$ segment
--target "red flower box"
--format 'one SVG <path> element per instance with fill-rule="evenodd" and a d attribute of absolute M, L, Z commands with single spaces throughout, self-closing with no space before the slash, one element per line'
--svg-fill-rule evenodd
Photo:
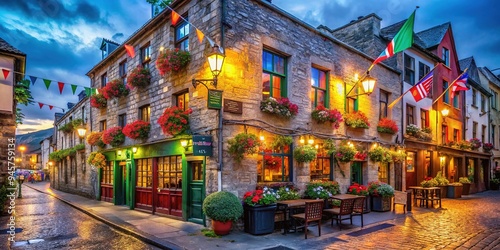
<path fill-rule="evenodd" d="M 150 129 L 150 123 L 142 120 L 138 120 L 128 124 L 123 128 L 123 134 L 128 137 L 132 139 L 147 139 L 149 135 Z"/>
<path fill-rule="evenodd" d="M 185 111 L 175 105 L 174 107 L 166 108 L 163 113 L 159 118 L 157 122 L 161 127 L 163 132 L 165 135 L 174 136 L 186 132 L 189 128 L 189 116 L 192 112 L 191 108 L 186 110 Z"/>

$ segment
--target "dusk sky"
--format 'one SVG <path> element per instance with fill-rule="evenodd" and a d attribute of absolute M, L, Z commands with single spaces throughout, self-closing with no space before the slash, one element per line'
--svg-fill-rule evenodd
<path fill-rule="evenodd" d="M 13 46 L 27 54 L 26 74 L 55 81 L 48 91 L 40 78 L 32 88 L 34 101 L 65 108 L 67 102 L 78 102 L 77 96 L 72 94 L 68 84 L 65 88 L 61 96 L 57 87 L 57 81 L 89 87 L 90 80 L 85 74 L 101 59 L 100 44 L 103 37 L 120 43 L 124 41 L 151 17 L 151 6 L 144 0 L 101 1 L 97 0 L 78 1 L 46 0 L 26 0 L 20 1 L 0 0 L 0 15 L 2 19 L 0 26 L 0 36 Z M 314 27 L 322 24 L 334 29 L 362 16 L 374 13 L 382 18 L 382 28 L 409 17 L 416 5 L 420 6 L 415 19 L 415 32 L 421 31 L 446 22 L 451 22 L 459 58 L 474 57 L 478 66 L 486 66 L 492 69 L 500 68 L 500 20 L 496 16 L 500 7 L 500 1 L 473 1 L 459 0 L 451 1 L 429 0 L 404 1 L 396 0 L 385 1 L 379 0 L 316 0 L 310 1 L 288 0 L 273 0 L 272 3 Z M 18 127 L 18 134 L 44 129 L 53 126 L 54 112 L 62 112 L 56 108 L 52 110 L 45 106 L 41 110 L 37 103 L 27 107 L 21 106 L 26 116 L 24 123 Z M 84 89 L 79 87 L 77 93 Z"/>

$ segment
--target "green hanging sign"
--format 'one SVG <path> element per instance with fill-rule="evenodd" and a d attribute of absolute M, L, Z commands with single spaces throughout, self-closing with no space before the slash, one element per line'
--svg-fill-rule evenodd
<path fill-rule="evenodd" d="M 207 107 L 210 109 L 221 109 L 222 107 L 222 92 L 221 90 L 217 90 L 209 89 L 208 92 L 208 97 L 207 101 L 208 101 Z"/>

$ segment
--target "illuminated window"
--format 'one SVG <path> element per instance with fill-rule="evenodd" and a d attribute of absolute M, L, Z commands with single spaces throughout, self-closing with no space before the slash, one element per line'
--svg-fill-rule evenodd
<path fill-rule="evenodd" d="M 127 64 L 126 59 L 119 64 L 119 76 L 122 80 L 122 83 L 125 84 L 127 83 Z"/>
<path fill-rule="evenodd" d="M 383 90 L 380 90 L 379 105 L 379 119 L 386 118 L 388 115 L 388 109 L 389 93 Z"/>
<path fill-rule="evenodd" d="M 149 42 L 145 45 L 146 46 L 141 47 L 140 51 L 141 65 L 145 68 L 149 68 L 149 63 L 151 60 L 151 46 Z"/>
<path fill-rule="evenodd" d="M 270 97 L 278 98 L 287 96 L 286 85 L 286 59 L 283 57 L 268 51 L 264 50 L 262 60 L 263 64 L 262 85 L 262 96 L 263 100 L 264 100 Z"/>
<path fill-rule="evenodd" d="M 158 188 L 182 189 L 182 156 L 169 156 L 165 157 L 158 158 Z"/>
<path fill-rule="evenodd" d="M 453 129 L 453 140 L 454 142 L 458 142 L 460 138 L 459 130 L 457 129 Z"/>
<path fill-rule="evenodd" d="M 136 186 L 139 187 L 147 187 L 151 188 L 153 183 L 153 172 L 152 170 L 153 160 L 152 158 L 148 158 L 146 159 L 139 159 L 138 158 L 136 168 L 137 166 L 137 182 Z"/>
<path fill-rule="evenodd" d="M 287 146 L 279 147 L 272 149 L 268 148 L 261 152 L 259 152 L 259 158 L 257 168 L 257 182 L 288 182 L 292 180 L 291 172 L 292 152 L 289 145 Z"/>
<path fill-rule="evenodd" d="M 189 35 L 190 27 L 189 23 L 181 19 L 182 20 L 175 28 L 175 48 L 186 51 L 189 51 Z M 187 21 L 187 17 L 183 17 L 186 19 Z"/>
<path fill-rule="evenodd" d="M 107 184 L 112 185 L 114 180 L 113 175 L 114 174 L 113 167 L 114 163 L 111 161 L 109 161 L 102 169 L 101 183 L 103 184 Z"/>
<path fill-rule="evenodd" d="M 150 105 L 148 104 L 149 105 L 145 105 L 139 108 L 139 119 L 144 120 L 142 121 L 150 122 Z"/>
<path fill-rule="evenodd" d="M 389 171 L 389 163 L 379 163 L 379 167 L 378 176 L 379 181 L 382 182 L 389 184 L 390 184 Z"/>
<path fill-rule="evenodd" d="M 421 129 L 423 129 L 429 127 L 429 111 L 427 110 L 421 109 L 420 112 L 421 125 Z"/>
<path fill-rule="evenodd" d="M 347 113 L 352 113 L 358 110 L 358 105 L 357 98 L 348 97 L 347 99 L 346 97 L 347 107 Z"/>
<path fill-rule="evenodd" d="M 331 180 L 332 163 L 331 159 L 331 155 L 327 154 L 327 150 L 324 149 L 322 145 L 319 145 L 318 152 L 316 159 L 311 162 L 310 165 L 310 177 L 311 181 L 316 180 Z"/>
<path fill-rule="evenodd" d="M 327 79 L 328 73 L 325 71 L 312 67 L 311 70 L 311 104 L 313 108 L 317 107 L 317 106 L 321 105 L 328 108 L 329 103 L 328 102 L 328 83 Z"/>
<path fill-rule="evenodd" d="M 444 125 L 442 125 L 442 144 L 447 143 L 448 141 L 448 126 Z"/>
<path fill-rule="evenodd" d="M 186 110 L 189 108 L 189 94 L 188 92 L 184 92 L 180 94 L 178 94 L 175 96 L 176 106 L 180 108 L 185 111 Z"/>

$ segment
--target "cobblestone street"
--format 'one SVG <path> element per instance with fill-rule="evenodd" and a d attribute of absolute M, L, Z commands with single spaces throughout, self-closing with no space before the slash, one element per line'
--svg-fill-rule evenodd
<path fill-rule="evenodd" d="M 429 213 L 410 215 L 406 217 L 385 222 L 362 231 L 344 234 L 335 238 L 331 237 L 317 241 L 326 249 L 500 249 L 500 209 L 497 202 L 500 197 L 500 192 L 494 191 L 489 191 L 483 193 L 467 196 L 460 199 L 447 199 L 442 209 L 437 209 Z M 383 229 L 375 231 L 378 227 Z"/>

